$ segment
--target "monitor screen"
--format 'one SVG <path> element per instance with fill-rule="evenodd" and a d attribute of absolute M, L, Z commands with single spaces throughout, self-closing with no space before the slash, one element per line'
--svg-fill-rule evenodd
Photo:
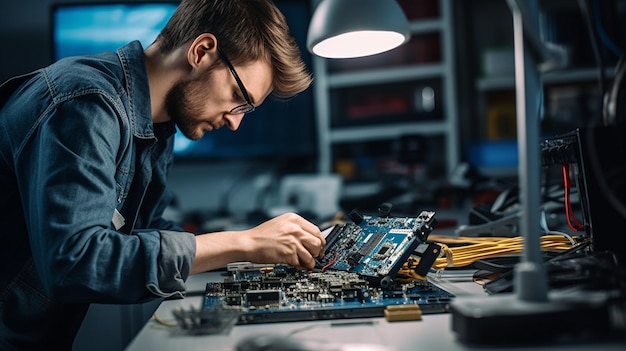
<path fill-rule="evenodd" d="M 204 137 L 197 141 L 192 141 L 177 133 L 175 141 L 175 157 L 180 160 L 263 158 L 275 159 L 279 158 L 312 157 L 316 155 L 316 137 L 315 120 L 311 88 L 287 101 L 279 101 L 271 96 L 255 111 L 245 117 L 239 129 L 235 133 L 227 128 L 205 133 Z M 99 53 L 105 51 L 113 51 L 133 40 L 139 40 L 145 48 L 151 44 L 177 8 L 177 2 L 160 2 L 130 1 L 127 2 L 105 3 L 70 3 L 56 4 L 52 6 L 52 51 L 54 60 L 69 56 Z M 300 47 L 301 54 L 307 66 L 311 68 L 311 56 L 305 48 L 311 6 L 307 0 L 278 0 L 274 2 L 285 16 L 292 34 Z"/>

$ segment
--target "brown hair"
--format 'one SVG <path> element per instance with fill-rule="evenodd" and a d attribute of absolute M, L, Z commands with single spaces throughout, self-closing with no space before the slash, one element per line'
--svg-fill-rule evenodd
<path fill-rule="evenodd" d="M 203 33 L 213 33 L 218 39 L 220 47 L 234 64 L 243 64 L 261 59 L 270 63 L 273 68 L 273 95 L 280 98 L 288 98 L 301 92 L 311 85 L 312 77 L 301 58 L 298 45 L 291 35 L 283 14 L 276 7 L 271 0 L 182 0 L 176 11 L 157 38 L 159 50 L 163 53 L 168 53 L 184 45 Z"/>

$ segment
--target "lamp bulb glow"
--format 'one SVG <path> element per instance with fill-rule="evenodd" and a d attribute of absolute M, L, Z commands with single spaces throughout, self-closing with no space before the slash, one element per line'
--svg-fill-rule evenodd
<path fill-rule="evenodd" d="M 317 55 L 328 58 L 350 58 L 368 56 L 388 51 L 403 44 L 405 40 L 405 36 L 401 33 L 390 31 L 357 31 L 336 35 L 320 42 L 311 49 Z"/>

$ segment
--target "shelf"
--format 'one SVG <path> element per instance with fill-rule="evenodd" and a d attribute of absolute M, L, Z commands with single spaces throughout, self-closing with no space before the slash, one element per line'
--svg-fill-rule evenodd
<path fill-rule="evenodd" d="M 333 149 L 339 145 L 347 147 L 372 142 L 390 145 L 403 136 L 416 135 L 431 137 L 442 144 L 437 148 L 442 152 L 445 172 L 451 173 L 458 163 L 459 158 L 457 130 L 457 100 L 455 96 L 454 53 L 454 40 L 452 0 L 434 0 L 417 3 L 412 0 L 404 0 L 412 37 L 404 46 L 375 56 L 334 61 L 315 57 L 313 62 L 316 75 L 315 94 L 317 113 L 319 148 L 319 169 L 321 173 L 333 172 Z M 380 108 L 380 102 L 389 97 L 409 100 L 409 108 L 386 118 L 379 118 L 373 106 Z M 434 86 L 437 111 L 419 110 L 421 105 L 415 103 L 415 89 L 423 85 Z M 371 113 L 372 120 L 345 120 L 351 115 L 347 109 L 355 105 L 362 108 L 360 112 Z M 425 102 L 431 95 L 422 95 Z"/>
<path fill-rule="evenodd" d="M 427 20 L 420 20 L 414 21 L 410 23 L 410 30 L 412 34 L 420 34 L 432 32 L 441 31 L 444 29 L 444 22 L 440 19 L 431 19 Z"/>
<path fill-rule="evenodd" d="M 445 122 L 437 121 L 414 122 L 400 124 L 384 125 L 376 125 L 345 128 L 335 128 L 330 131 L 330 140 L 334 143 L 378 140 L 391 139 L 396 138 L 400 136 L 409 134 L 430 135 L 442 134 L 448 131 L 448 127 Z"/>
<path fill-rule="evenodd" d="M 592 81 L 598 79 L 598 70 L 594 68 L 586 68 L 582 69 L 576 69 L 561 71 L 549 72 L 544 75 L 543 80 L 544 84 L 553 84 L 576 83 L 583 81 Z M 476 86 L 479 91 L 489 91 L 505 89 L 515 89 L 515 78 L 512 76 L 505 76 L 484 78 L 477 80 Z M 608 78 L 613 74 L 612 71 L 606 73 Z"/>
<path fill-rule="evenodd" d="M 480 166 L 477 170 L 479 174 L 486 177 L 495 178 L 514 178 L 518 176 L 518 167 L 512 167 L 490 168 L 480 168 Z"/>
<path fill-rule="evenodd" d="M 439 77 L 445 73 L 443 64 L 425 64 L 410 66 L 387 68 L 373 69 L 365 71 L 359 72 L 335 73 L 328 76 L 328 87 L 335 88 L 365 85 L 370 85 L 383 83 L 404 81 L 425 78 L 430 78 Z"/>
<path fill-rule="evenodd" d="M 516 93 L 514 35 L 511 9 L 506 2 L 498 0 L 483 0 L 479 1 L 458 1 L 458 14 L 468 14 L 457 19 L 464 29 L 460 34 L 457 58 L 469 57 L 473 59 L 460 59 L 458 68 L 462 75 L 461 101 L 471 102 L 471 108 L 463 109 L 461 131 L 463 159 L 476 167 L 484 176 L 497 178 L 517 175 L 517 167 L 485 167 L 473 160 L 468 150 L 473 144 L 514 137 L 523 131 L 518 130 L 518 104 L 520 97 Z M 565 49 L 569 65 L 563 68 L 542 72 L 538 82 L 531 78 L 528 83 L 535 87 L 535 95 L 525 96 L 534 103 L 531 109 L 523 111 L 526 118 L 537 122 L 540 135 L 558 135 L 601 119 L 604 94 L 600 89 L 600 71 L 596 65 L 596 60 L 581 13 L 574 2 L 552 0 L 550 6 L 538 6 L 538 13 L 531 17 L 538 21 L 540 38 L 550 44 Z M 615 4 L 602 2 L 606 7 L 602 7 L 602 20 L 607 20 L 605 29 L 608 33 L 619 32 L 616 19 L 609 11 Z M 605 70 L 604 74 L 607 85 L 615 75 L 613 64 L 616 57 L 608 50 L 602 50 Z M 493 153 L 487 153 L 485 157 L 494 160 Z"/>

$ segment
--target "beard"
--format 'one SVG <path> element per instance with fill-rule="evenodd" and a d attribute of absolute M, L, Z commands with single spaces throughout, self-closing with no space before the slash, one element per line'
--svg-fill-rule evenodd
<path fill-rule="evenodd" d="M 199 126 L 203 122 L 196 117 L 202 115 L 202 96 L 206 91 L 203 83 L 210 78 L 210 73 L 214 67 L 210 67 L 207 72 L 209 74 L 189 80 L 176 83 L 167 94 L 165 100 L 165 108 L 172 121 L 175 123 L 181 133 L 186 137 L 192 140 L 198 140 L 205 134 Z"/>

